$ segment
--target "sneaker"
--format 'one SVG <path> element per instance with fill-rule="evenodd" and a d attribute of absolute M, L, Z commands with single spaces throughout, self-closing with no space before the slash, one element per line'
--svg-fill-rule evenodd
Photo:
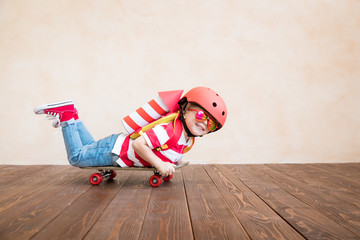
<path fill-rule="evenodd" d="M 35 108 L 34 110 L 35 114 L 46 114 L 48 119 L 50 120 L 54 120 L 53 124 L 52 124 L 55 128 L 59 127 L 61 122 L 70 120 L 71 119 L 76 115 L 77 115 L 77 111 L 74 107 L 74 102 L 71 100 L 67 101 L 41 105 Z"/>

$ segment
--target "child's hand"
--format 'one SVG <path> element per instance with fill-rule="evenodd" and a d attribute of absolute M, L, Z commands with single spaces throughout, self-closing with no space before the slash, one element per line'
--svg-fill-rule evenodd
<path fill-rule="evenodd" d="M 161 162 L 161 164 L 155 168 L 160 172 L 161 176 L 166 177 L 173 174 L 175 171 L 175 164 L 174 164 L 167 162 Z"/>
<path fill-rule="evenodd" d="M 175 171 L 175 164 L 174 164 L 167 162 L 163 162 L 160 158 L 156 156 L 147 144 L 145 140 L 144 136 L 141 136 L 135 140 L 132 144 L 133 147 L 136 153 L 146 161 L 153 166 L 160 172 L 161 176 L 166 177 L 174 173 Z"/>

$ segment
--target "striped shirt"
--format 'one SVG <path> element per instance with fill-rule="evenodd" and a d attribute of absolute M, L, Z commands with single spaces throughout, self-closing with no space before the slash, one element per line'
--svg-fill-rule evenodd
<path fill-rule="evenodd" d="M 157 151 L 156 148 L 160 147 L 166 143 L 174 133 L 175 136 L 174 130 L 174 125 L 172 121 L 171 122 L 157 125 L 153 128 L 147 131 L 142 135 L 148 145 L 153 151 L 155 155 L 159 157 L 162 161 L 175 163 L 181 160 L 184 153 L 185 147 L 190 147 L 192 143 L 193 139 L 189 139 L 186 143 L 185 133 L 182 127 L 180 129 L 179 127 L 175 128 L 176 131 L 181 131 L 180 137 L 176 144 L 172 144 L 169 148 L 163 150 Z M 128 136 L 130 135 L 120 134 L 111 152 L 119 156 L 119 158 L 116 162 L 122 167 L 151 167 L 151 165 L 140 157 L 134 150 L 132 146 L 133 139 Z"/>

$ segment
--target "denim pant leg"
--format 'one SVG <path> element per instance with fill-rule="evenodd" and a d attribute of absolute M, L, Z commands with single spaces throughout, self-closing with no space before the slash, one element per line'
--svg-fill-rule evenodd
<path fill-rule="evenodd" d="M 76 123 L 77 129 L 81 139 L 83 146 L 90 144 L 96 141 L 94 139 L 92 136 L 85 126 L 83 122 L 81 120 L 77 120 Z"/>
<path fill-rule="evenodd" d="M 68 160 L 71 165 L 75 165 L 75 164 L 83 146 L 77 127 L 75 122 L 72 118 L 70 121 L 64 122 L 61 123 L 63 136 L 64 141 L 67 153 Z"/>
<path fill-rule="evenodd" d="M 95 142 L 95 141 L 87 145 L 83 145 L 81 139 L 77 126 L 74 120 L 70 120 L 62 123 L 62 130 L 65 144 L 67 152 L 68 158 L 70 164 L 77 167 L 98 166 L 112 166 L 111 150 L 112 150 L 118 136 L 119 135 L 115 134 Z"/>

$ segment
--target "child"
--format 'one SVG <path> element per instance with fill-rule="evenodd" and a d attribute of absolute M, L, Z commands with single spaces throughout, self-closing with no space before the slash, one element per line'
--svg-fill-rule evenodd
<path fill-rule="evenodd" d="M 74 105 L 73 101 L 66 101 L 57 103 L 41 105 L 33 110 L 37 114 L 45 114 L 55 119 L 53 126 L 56 127 L 61 126 L 68 158 L 70 164 L 77 167 L 100 166 L 141 167 L 148 167 L 153 166 L 165 177 L 171 175 L 175 172 L 174 163 L 180 161 L 184 153 L 185 149 L 191 147 L 195 137 L 200 137 L 211 132 L 217 131 L 224 125 L 227 116 L 227 112 L 225 104 L 223 100 L 217 93 L 210 89 L 205 87 L 197 87 L 192 89 L 184 95 L 178 103 L 180 107 L 179 117 L 172 122 L 157 125 L 133 141 L 129 135 L 121 133 L 112 135 L 98 141 L 95 141 L 82 122 L 78 117 L 78 113 Z M 176 131 L 179 138 L 174 142 L 172 137 Z M 166 149 L 160 147 L 166 143 L 168 145 Z"/>

